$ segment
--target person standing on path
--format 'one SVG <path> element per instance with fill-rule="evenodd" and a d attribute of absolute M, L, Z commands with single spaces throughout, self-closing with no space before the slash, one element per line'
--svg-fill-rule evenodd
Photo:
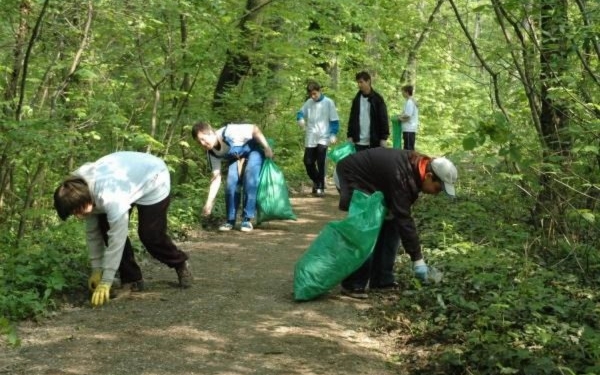
<path fill-rule="evenodd" d="M 418 130 L 419 122 L 419 115 L 418 106 L 413 96 L 413 86 L 410 85 L 406 85 L 401 88 L 402 94 L 406 101 L 404 105 L 403 112 L 398 118 L 402 125 L 402 131 L 404 147 L 405 150 L 415 150 L 416 134 Z"/>
<path fill-rule="evenodd" d="M 322 87 L 316 82 L 313 81 L 308 83 L 307 88 L 308 99 L 297 113 L 297 122 L 299 126 L 305 130 L 305 147 L 303 160 L 307 174 L 313 183 L 312 194 L 321 197 L 325 195 L 325 190 L 326 160 L 328 145 L 337 142 L 337 135 L 339 128 L 339 118 L 334 101 L 320 92 Z"/>
<path fill-rule="evenodd" d="M 357 151 L 361 151 L 369 148 L 382 147 L 387 147 L 387 140 L 390 134 L 388 113 L 386 104 L 382 96 L 372 88 L 370 74 L 365 71 L 360 71 L 355 77 L 359 90 L 352 102 L 347 132 L 347 137 L 349 141 L 354 143 Z"/>
<path fill-rule="evenodd" d="M 337 166 L 340 188 L 339 208 L 344 211 L 348 211 L 353 192 L 357 190 L 370 194 L 381 190 L 389 214 L 384 221 L 371 257 L 355 272 L 342 281 L 342 293 L 354 298 L 367 298 L 366 289 L 376 290 L 394 289 L 397 285 L 393 271 L 395 260 L 400 242 L 412 260 L 415 276 L 423 282 L 427 281 L 429 270 L 423 258 L 419 237 L 411 212 L 411 208 L 421 192 L 428 194 L 438 194 L 443 190 L 451 197 L 455 196 L 455 184 L 458 176 L 457 169 L 451 161 L 443 157 L 432 158 L 413 151 L 384 148 L 374 148 L 353 154 L 341 160 Z"/>
<path fill-rule="evenodd" d="M 152 256 L 176 271 L 180 287 L 190 287 L 193 279 L 187 263 L 188 256 L 175 245 L 167 233 L 167 213 L 170 202 L 170 177 L 168 169 L 163 160 L 150 154 L 124 151 L 107 155 L 92 163 L 87 163 L 76 170 L 58 186 L 54 193 L 54 206 L 60 218 L 65 221 L 70 215 L 86 219 L 86 236 L 92 270 L 88 285 L 93 294 L 91 302 L 93 306 L 100 306 L 109 301 L 110 291 L 117 269 L 123 284 L 131 283 L 132 290 L 143 290 L 143 280 L 141 270 L 134 258 L 134 252 L 128 237 L 129 217 L 132 206 L 138 207 L 138 234 L 143 245 Z"/>
<path fill-rule="evenodd" d="M 252 220 L 255 216 L 260 173 L 265 156 L 269 158 L 273 158 L 273 152 L 262 132 L 255 124 L 229 124 L 214 131 L 208 122 L 199 122 L 192 127 L 192 137 L 207 151 L 212 174 L 208 196 L 203 209 L 203 215 L 210 215 L 221 183 L 221 160 L 226 160 L 228 170 L 225 193 L 227 221 L 219 227 L 219 231 L 231 231 L 235 226 L 238 209 L 240 205 L 243 190 L 243 214 L 240 230 L 244 232 L 249 232 L 253 230 Z"/>

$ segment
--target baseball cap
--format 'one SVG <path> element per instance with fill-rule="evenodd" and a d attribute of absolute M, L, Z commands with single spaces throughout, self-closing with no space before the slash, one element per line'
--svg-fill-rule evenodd
<path fill-rule="evenodd" d="M 456 183 L 458 175 L 457 170 L 454 164 L 448 159 L 444 157 L 434 158 L 431 162 L 431 166 L 432 170 L 437 177 L 442 181 L 443 187 L 446 193 L 450 196 L 455 197 L 455 188 L 454 184 Z"/>

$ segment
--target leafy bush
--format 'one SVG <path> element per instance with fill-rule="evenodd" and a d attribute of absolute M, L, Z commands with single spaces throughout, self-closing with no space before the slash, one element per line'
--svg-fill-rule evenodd
<path fill-rule="evenodd" d="M 87 257 L 82 235 L 81 223 L 75 222 L 66 222 L 59 230 L 56 226 L 44 229 L 38 229 L 36 238 L 28 238 L 21 241 L 18 245 L 11 243 L 1 250 L 2 258 L 0 265 L 0 317 L 9 321 L 16 321 L 41 315 L 48 309 L 55 307 L 54 297 L 65 290 L 68 286 L 82 286 L 84 271 L 87 275 Z"/>
<path fill-rule="evenodd" d="M 414 281 L 409 265 L 400 268 L 398 278 L 404 289 L 401 296 L 391 304 L 375 308 L 375 325 L 380 329 L 411 333 L 408 345 L 429 347 L 432 355 L 427 362 L 420 364 L 417 373 L 430 374 L 596 374 L 600 372 L 600 296 L 597 290 L 583 282 L 582 269 L 572 260 L 550 266 L 534 249 L 529 228 L 523 218 L 527 205 L 517 199 L 506 200 L 499 192 L 504 189 L 497 180 L 492 183 L 497 194 L 490 194 L 491 185 L 478 174 L 476 190 L 463 185 L 463 191 L 473 192 L 455 202 L 439 197 L 423 197 L 414 209 L 428 263 L 443 273 L 442 283 L 422 286 Z"/>

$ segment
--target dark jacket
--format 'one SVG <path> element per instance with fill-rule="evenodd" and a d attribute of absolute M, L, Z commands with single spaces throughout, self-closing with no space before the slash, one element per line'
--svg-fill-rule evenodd
<path fill-rule="evenodd" d="M 387 140 L 390 134 L 389 127 L 389 120 L 386 105 L 382 96 L 374 90 L 372 90 L 368 97 L 370 105 L 370 147 L 380 147 L 380 140 Z M 360 98 L 362 94 L 360 90 L 353 99 L 351 107 L 347 133 L 347 137 L 351 137 L 355 143 L 359 141 L 360 135 L 360 125 L 359 121 L 360 111 Z"/>
<path fill-rule="evenodd" d="M 385 203 L 389 211 L 394 215 L 394 219 L 398 224 L 403 246 L 407 253 L 420 252 L 420 241 L 411 212 L 411 207 L 417 199 L 421 190 L 422 183 L 418 168 L 418 154 L 413 151 L 378 147 L 362 151 L 346 157 L 337 164 L 336 169 L 340 182 L 341 191 L 340 196 L 340 209 L 347 210 L 353 190 L 359 190 L 365 193 L 370 194 L 380 190 L 383 194 Z"/>

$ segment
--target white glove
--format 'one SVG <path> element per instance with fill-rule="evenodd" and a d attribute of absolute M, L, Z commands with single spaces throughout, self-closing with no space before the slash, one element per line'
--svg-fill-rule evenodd
<path fill-rule="evenodd" d="M 334 135 L 330 135 L 329 139 L 329 143 L 331 144 L 335 144 L 337 141 L 337 137 Z"/>
<path fill-rule="evenodd" d="M 302 118 L 298 120 L 297 121 L 298 126 L 301 126 L 299 127 L 304 128 L 305 124 L 305 122 L 303 118 Z"/>

